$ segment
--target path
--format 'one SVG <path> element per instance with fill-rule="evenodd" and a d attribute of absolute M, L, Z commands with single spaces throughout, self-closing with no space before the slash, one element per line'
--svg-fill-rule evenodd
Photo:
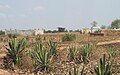
<path fill-rule="evenodd" d="M 97 44 L 98 46 L 101 45 L 107 45 L 116 43 L 120 43 L 120 40 L 112 40 L 112 41 L 100 42 Z"/>

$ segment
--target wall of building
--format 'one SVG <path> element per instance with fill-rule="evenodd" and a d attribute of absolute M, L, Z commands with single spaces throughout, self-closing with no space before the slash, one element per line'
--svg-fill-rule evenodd
<path fill-rule="evenodd" d="M 15 34 L 19 35 L 28 36 L 33 35 L 44 34 L 44 31 L 42 30 L 37 29 L 39 30 L 34 29 L 36 30 L 13 30 L 9 29 L 11 30 L 5 30 L 5 35 L 10 34 Z"/>

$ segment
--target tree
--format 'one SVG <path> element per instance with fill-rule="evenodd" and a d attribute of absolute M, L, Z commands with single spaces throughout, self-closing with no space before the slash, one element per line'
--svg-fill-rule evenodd
<path fill-rule="evenodd" d="M 107 26 L 103 25 L 102 24 L 101 29 L 106 29 L 106 27 Z"/>
<path fill-rule="evenodd" d="M 0 33 L 0 35 L 5 35 L 5 32 L 1 30 Z"/>
<path fill-rule="evenodd" d="M 65 32 L 65 28 L 59 27 L 58 28 L 58 32 Z"/>
<path fill-rule="evenodd" d="M 111 28 L 114 29 L 115 28 L 116 29 L 120 28 L 120 19 L 118 19 L 114 20 L 111 24 Z"/>
<path fill-rule="evenodd" d="M 95 21 L 94 20 L 91 24 L 91 25 L 96 26 L 97 26 L 98 23 Z"/>

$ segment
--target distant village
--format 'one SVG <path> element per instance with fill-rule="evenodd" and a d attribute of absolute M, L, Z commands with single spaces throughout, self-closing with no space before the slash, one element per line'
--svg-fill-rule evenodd
<path fill-rule="evenodd" d="M 106 31 L 110 30 L 114 31 L 118 30 L 119 32 L 120 28 L 110 28 L 110 29 L 103 26 L 104 27 L 100 27 L 97 23 L 97 22 L 94 21 L 90 24 L 93 25 L 89 28 L 78 29 L 73 31 L 74 30 L 67 30 L 66 28 L 62 27 L 58 27 L 58 29 L 56 30 L 51 30 L 37 29 L 32 29 L 24 30 L 10 29 L 9 30 L 5 29 L 4 34 L 6 35 L 10 34 L 21 35 L 25 36 L 36 35 L 43 35 L 45 33 L 52 33 L 65 32 L 80 32 L 82 34 L 89 34 L 87 33 L 94 34 L 92 33 L 97 34 L 95 33 L 100 34 L 102 34 Z"/>
<path fill-rule="evenodd" d="M 8 30 L 5 29 L 5 35 L 12 34 L 21 35 L 25 36 L 34 35 L 44 34 L 44 31 L 41 29 L 35 29 L 23 30 L 12 29 Z"/>

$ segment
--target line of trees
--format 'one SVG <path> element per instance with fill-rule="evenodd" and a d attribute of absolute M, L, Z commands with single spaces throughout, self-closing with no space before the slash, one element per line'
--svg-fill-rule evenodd
<path fill-rule="evenodd" d="M 120 27 L 120 19 L 115 19 L 117 20 L 113 20 L 110 26 L 107 26 L 103 25 L 102 24 L 101 29 L 119 29 Z M 91 24 L 94 26 L 96 26 L 97 22 L 95 21 L 94 20 Z"/>
<path fill-rule="evenodd" d="M 114 20 L 111 24 L 111 28 L 114 29 L 119 29 L 120 27 L 120 19 L 118 19 Z"/>
<path fill-rule="evenodd" d="M 65 32 L 80 32 L 80 30 L 79 29 L 75 30 L 67 30 L 67 29 L 62 27 L 58 27 L 58 30 L 44 30 L 44 33 L 52 33 Z"/>

